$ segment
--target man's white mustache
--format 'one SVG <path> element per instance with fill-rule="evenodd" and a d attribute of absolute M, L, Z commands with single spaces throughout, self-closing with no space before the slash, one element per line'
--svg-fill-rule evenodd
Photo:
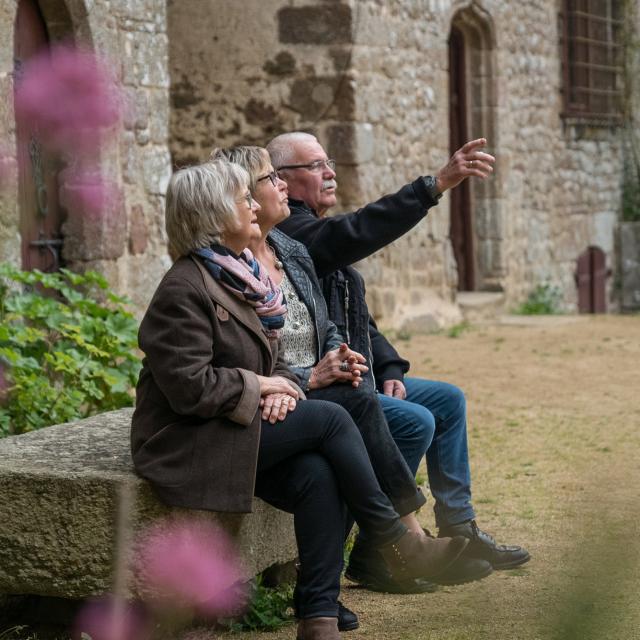
<path fill-rule="evenodd" d="M 332 179 L 333 180 L 325 180 L 322 182 L 321 191 L 322 191 L 333 188 L 334 189 L 338 188 L 337 187 L 337 183 L 336 181 Z"/>

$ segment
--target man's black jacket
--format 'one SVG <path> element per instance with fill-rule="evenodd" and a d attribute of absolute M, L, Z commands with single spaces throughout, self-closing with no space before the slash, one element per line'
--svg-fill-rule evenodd
<path fill-rule="evenodd" d="M 403 235 L 425 217 L 428 209 L 438 203 L 428 191 L 423 178 L 419 178 L 398 191 L 351 213 L 321 218 L 302 201 L 290 199 L 291 216 L 278 225 L 283 232 L 306 245 L 321 281 L 330 316 L 352 349 L 364 354 L 379 390 L 385 380 L 401 380 L 409 368 L 409 362 L 403 359 L 379 331 L 369 313 L 365 298 L 365 287 L 363 277 L 350 265 L 368 256 Z M 367 377 L 373 384 L 373 378 Z"/>

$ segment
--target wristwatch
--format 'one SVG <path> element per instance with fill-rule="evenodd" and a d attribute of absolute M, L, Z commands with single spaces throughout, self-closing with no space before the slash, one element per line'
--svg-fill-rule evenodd
<path fill-rule="evenodd" d="M 442 193 L 438 190 L 436 178 L 433 176 L 423 176 L 423 180 L 425 184 L 427 191 L 433 200 L 438 201 L 442 197 Z"/>

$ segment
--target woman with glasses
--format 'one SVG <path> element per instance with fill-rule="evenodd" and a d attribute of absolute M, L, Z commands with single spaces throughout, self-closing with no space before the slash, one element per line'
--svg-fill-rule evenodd
<path fill-rule="evenodd" d="M 260 209 L 249 193 L 249 177 L 242 167 L 220 160 L 180 170 L 171 178 L 166 199 L 166 227 L 172 254 L 179 257 L 162 280 L 141 323 L 138 342 L 145 356 L 137 387 L 131 437 L 134 464 L 139 474 L 150 481 L 161 499 L 173 506 L 231 512 L 250 512 L 254 494 L 277 507 L 293 513 L 302 568 L 299 579 L 299 637 L 308 640 L 338 640 L 337 614 L 346 506 L 388 560 L 391 571 L 401 579 L 441 572 L 463 551 L 466 541 L 458 538 L 424 542 L 405 527 L 378 483 L 360 435 L 347 412 L 333 403 L 305 399 L 293 373 L 285 366 L 279 340 L 287 311 L 282 291 L 246 247 L 261 235 L 256 216 Z"/>
<path fill-rule="evenodd" d="M 238 146 L 214 151 L 211 157 L 224 158 L 240 165 L 249 172 L 251 192 L 260 205 L 257 217 L 261 235 L 251 240 L 250 249 L 285 295 L 288 311 L 283 328 L 282 339 L 285 360 L 297 376 L 308 397 L 338 403 L 347 410 L 360 430 L 380 484 L 407 526 L 419 536 L 426 536 L 414 512 L 426 502 L 390 433 L 374 391 L 369 385 L 360 385 L 363 375 L 367 370 L 362 356 L 348 348 L 329 317 L 325 300 L 316 276 L 313 263 L 305 246 L 289 237 L 274 227 L 289 215 L 286 183 L 277 177 L 265 148 Z M 433 588 L 429 583 L 424 583 L 424 591 Z M 412 584 L 412 592 L 419 585 Z"/>

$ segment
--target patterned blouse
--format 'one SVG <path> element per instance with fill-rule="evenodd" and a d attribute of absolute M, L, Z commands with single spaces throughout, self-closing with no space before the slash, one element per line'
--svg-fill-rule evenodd
<path fill-rule="evenodd" d="M 280 286 L 286 298 L 287 310 L 284 327 L 282 331 L 282 342 L 286 362 L 292 366 L 305 367 L 312 367 L 317 361 L 317 349 L 314 323 L 306 306 L 300 299 L 294 287 L 283 270 L 283 277 Z"/>

